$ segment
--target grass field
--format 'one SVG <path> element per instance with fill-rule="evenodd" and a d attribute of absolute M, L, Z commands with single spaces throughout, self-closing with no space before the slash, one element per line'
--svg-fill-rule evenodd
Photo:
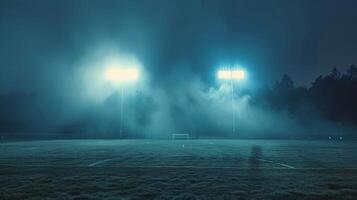
<path fill-rule="evenodd" d="M 52 140 L 44 141 L 0 142 L 0 199 L 137 199 L 294 199 L 357 199 L 357 142 L 339 141 L 264 140 L 263 140 Z"/>

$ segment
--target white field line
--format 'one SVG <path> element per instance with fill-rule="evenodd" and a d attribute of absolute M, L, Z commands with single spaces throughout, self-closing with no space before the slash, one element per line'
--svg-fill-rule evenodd
<path fill-rule="evenodd" d="M 87 166 L 89 167 L 95 167 L 97 165 L 110 161 L 114 160 L 116 158 L 112 158 L 110 159 L 106 159 L 95 162 L 92 163 Z M 172 156 L 167 156 L 170 157 L 176 158 L 179 157 L 193 157 L 190 155 L 174 155 Z"/>
<path fill-rule="evenodd" d="M 279 165 L 290 169 L 297 169 L 293 166 L 282 163 L 276 162 L 270 160 L 260 159 L 256 159 L 263 162 L 267 162 Z"/>
<path fill-rule="evenodd" d="M 293 166 L 281 163 L 275 163 L 277 164 L 291 169 L 297 169 Z"/>
<path fill-rule="evenodd" d="M 95 162 L 88 165 L 88 167 L 93 167 L 100 164 L 113 160 L 114 158 L 110 159 L 107 159 Z"/>

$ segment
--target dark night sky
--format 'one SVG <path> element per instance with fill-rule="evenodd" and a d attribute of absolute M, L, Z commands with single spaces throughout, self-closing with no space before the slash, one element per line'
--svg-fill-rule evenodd
<path fill-rule="evenodd" d="M 1 70 L 0 79 L 1 91 L 29 90 L 49 84 L 53 81 L 51 76 L 60 67 L 62 72 L 74 68 L 73 64 L 78 60 L 96 44 L 105 43 L 119 47 L 121 51 L 136 55 L 156 81 L 162 82 L 166 80 L 163 73 L 174 77 L 177 70 L 187 70 L 207 81 L 211 79 L 218 65 L 232 63 L 239 63 L 248 69 L 255 83 L 270 83 L 278 78 L 284 73 L 290 74 L 298 83 L 307 84 L 321 73 L 325 73 L 334 66 L 346 67 L 356 62 L 357 56 L 357 24 L 356 0 L 332 1 L 328 0 L 318 1 L 237 1 L 219 1 L 215 0 L 187 1 L 92 1 L 62 1 L 19 0 L 21 1 L 1 1 L 0 24 L 0 42 Z"/>

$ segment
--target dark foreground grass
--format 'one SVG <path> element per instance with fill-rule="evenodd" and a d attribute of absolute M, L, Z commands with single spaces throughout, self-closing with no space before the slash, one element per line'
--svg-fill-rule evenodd
<path fill-rule="evenodd" d="M 131 168 L 105 167 L 88 168 L 78 167 L 69 168 L 55 167 L 47 168 L 1 167 L 0 177 L 1 199 L 110 199 L 283 199 L 357 199 L 357 170 L 320 170 L 258 169 L 225 169 L 221 170 L 210 169 L 141 168 L 135 169 Z"/>
<path fill-rule="evenodd" d="M 324 199 L 353 200 L 357 199 L 357 142 L 307 141 L 249 140 L 185 140 L 179 141 L 157 140 L 58 140 L 50 141 L 8 142 L 0 144 L 0 200 L 33 199 L 215 199 L 275 199 L 279 200 L 300 199 Z"/>

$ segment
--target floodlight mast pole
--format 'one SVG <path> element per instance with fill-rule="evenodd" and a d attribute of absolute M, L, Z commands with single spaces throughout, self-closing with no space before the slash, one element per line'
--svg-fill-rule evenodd
<path fill-rule="evenodd" d="M 120 138 L 123 138 L 124 118 L 124 114 L 123 116 L 124 110 L 124 105 L 125 95 L 124 91 L 125 89 L 126 83 L 131 82 L 137 81 L 137 80 L 139 76 L 139 70 L 136 68 L 123 68 L 113 67 L 106 70 L 106 79 L 110 80 L 116 87 L 116 89 L 120 88 L 120 127 L 119 134 Z"/>
<path fill-rule="evenodd" d="M 121 100 L 120 105 L 120 131 L 119 135 L 120 133 L 120 138 L 124 137 L 123 136 L 123 132 L 122 134 L 123 130 L 123 111 L 124 105 L 123 107 L 124 95 L 124 88 L 125 87 L 121 86 L 121 98 L 120 102 Z"/>
<path fill-rule="evenodd" d="M 220 79 L 225 81 L 224 84 L 230 85 L 231 99 L 232 118 L 232 137 L 236 137 L 236 119 L 234 94 L 234 87 L 235 81 L 237 81 L 241 80 L 245 78 L 244 72 L 245 71 L 236 69 L 235 71 L 232 67 L 230 65 L 228 69 L 219 70 L 218 73 L 218 79 Z"/>
<path fill-rule="evenodd" d="M 234 88 L 233 73 L 231 68 L 230 67 L 231 79 L 230 77 L 231 87 L 231 101 L 232 117 L 232 136 L 234 137 L 236 136 L 235 131 L 236 133 L 235 115 L 234 108 Z"/>

